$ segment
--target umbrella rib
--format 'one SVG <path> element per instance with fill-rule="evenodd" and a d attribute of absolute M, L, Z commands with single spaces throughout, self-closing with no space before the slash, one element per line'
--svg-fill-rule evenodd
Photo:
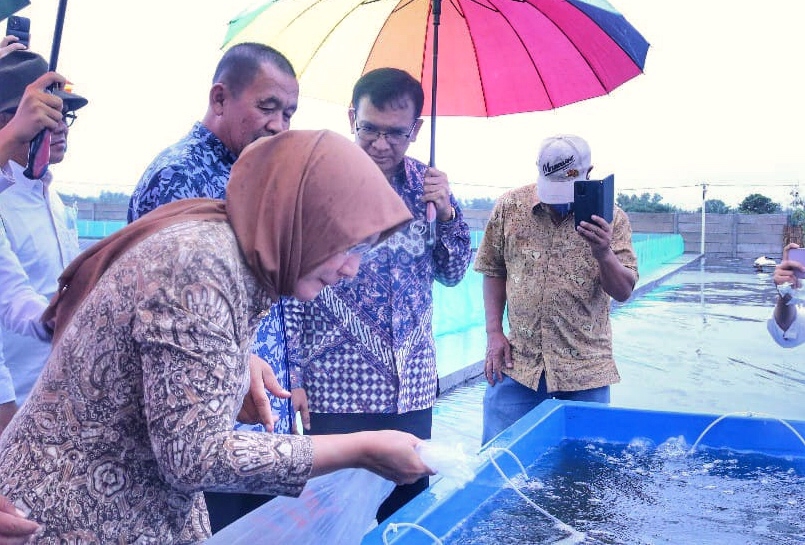
<path fill-rule="evenodd" d="M 395 13 L 408 6 L 414 2 L 414 0 L 408 0 L 407 2 L 400 4 L 393 9 L 391 13 Z M 368 0 L 365 3 L 375 2 L 380 0 Z"/>
<path fill-rule="evenodd" d="M 573 40 L 563 31 L 562 32 L 568 39 L 573 45 L 589 68 L 591 72 L 595 77 L 602 89 L 604 90 L 605 94 L 609 94 L 609 91 L 599 75 L 590 62 L 581 50 Z M 571 2 L 568 2 L 574 9 L 578 11 L 584 16 L 589 18 L 589 16 L 579 8 Z"/>
<path fill-rule="evenodd" d="M 364 5 L 376 2 L 381 0 L 364 0 L 356 5 L 342 16 L 335 24 L 331 25 L 330 29 L 319 41 L 304 67 L 298 70 L 300 76 L 304 73 L 309 65 L 316 56 L 322 47 L 327 41 L 339 25 L 351 14 Z M 285 28 L 289 27 L 303 16 L 313 9 L 319 4 L 329 0 L 318 0 L 306 8 L 296 16 L 287 24 Z"/>
<path fill-rule="evenodd" d="M 605 94 L 610 94 L 610 89 L 607 89 L 606 85 L 602 80 L 598 73 L 582 51 L 572 39 L 557 25 L 551 20 L 552 23 L 567 37 L 569 42 L 573 44 L 581 57 L 590 69 L 590 71 L 595 77 Z M 625 55 L 631 59 L 640 70 L 641 74 L 643 70 L 639 65 L 617 40 L 613 40 L 613 42 Z M 568 2 L 572 7 L 586 17 L 591 18 L 588 14 L 582 10 L 572 2 Z"/>
<path fill-rule="evenodd" d="M 473 53 L 475 57 L 475 65 L 478 72 L 477 77 L 481 87 L 481 92 L 484 105 L 483 110 L 488 117 L 489 109 L 485 83 L 480 73 L 480 64 L 478 61 L 476 44 L 471 30 L 468 34 L 473 46 Z M 466 23 L 465 23 L 469 30 L 470 23 L 467 19 L 465 14 L 456 3 L 455 0 L 450 0 L 451 5 L 453 5 L 457 12 Z M 501 14 L 500 10 L 492 6 L 482 4 L 476 0 L 469 0 L 478 6 L 497 13 Z"/>
<path fill-rule="evenodd" d="M 601 30 L 610 37 L 615 45 L 639 68 L 642 74 L 644 71 L 645 56 L 647 52 L 649 44 L 636 28 L 627 20 L 623 14 L 615 10 L 614 12 L 622 21 L 626 25 L 633 28 L 632 29 L 646 45 L 646 52 L 641 56 L 639 52 L 635 51 L 630 51 L 618 40 L 611 35 L 600 25 L 598 25 Z M 574 1 L 567 0 L 568 3 L 592 21 L 597 24 L 597 21 Z"/>
<path fill-rule="evenodd" d="M 505 20 L 526 53 L 532 64 L 534 71 L 546 92 L 546 95 L 553 109 L 557 108 L 549 93 L 547 87 L 534 58 L 523 41 L 519 34 L 515 31 L 510 19 L 502 12 L 497 8 L 493 6 L 483 4 L 477 0 L 468 0 L 478 6 L 497 13 Z M 488 115 L 487 98 L 484 86 L 484 82 L 479 73 L 479 80 L 481 83 L 484 102 L 484 110 Z M 473 51 L 477 52 L 472 32 L 468 33 L 473 43 Z M 479 66 L 476 54 L 476 66 Z M 466 20 L 463 13 L 459 12 L 462 16 Z M 455 0 L 450 0 L 453 5 Z M 536 7 L 529 3 L 535 10 Z M 469 28 L 470 24 L 468 21 L 467 25 Z M 521 2 L 524 0 L 514 0 Z"/>
<path fill-rule="evenodd" d="M 605 94 L 609 94 L 609 92 L 598 74 L 592 65 L 576 44 L 564 30 L 560 25 L 559 25 L 543 11 L 538 9 L 534 4 L 526 2 L 536 10 L 543 14 L 548 21 L 563 35 L 567 38 L 568 42 L 572 44 L 592 73 L 598 82 L 600 87 L 604 90 Z M 558 107 L 552 98 L 538 67 L 535 62 L 527 47 L 523 44 L 524 48 L 532 62 L 534 69 L 543 85 L 546 92 L 546 96 L 553 110 Z M 566 2 L 570 5 L 584 16 L 589 18 L 586 13 L 581 10 L 571 2 Z M 520 39 L 521 44 L 524 42 Z M 517 35 L 519 40 L 519 33 Z"/>

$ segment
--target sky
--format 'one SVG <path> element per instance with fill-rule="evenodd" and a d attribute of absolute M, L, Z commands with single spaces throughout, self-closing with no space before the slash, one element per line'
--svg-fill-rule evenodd
<path fill-rule="evenodd" d="M 660 193 L 664 202 L 690 209 L 700 206 L 705 183 L 706 196 L 736 206 L 749 193 L 761 193 L 787 207 L 791 188 L 805 181 L 805 113 L 801 77 L 805 38 L 801 28 L 805 13 L 803 0 L 614 0 L 610 1 L 651 43 L 644 73 L 606 95 L 554 110 L 489 118 L 438 118 L 435 163 L 447 174 L 457 198 L 496 197 L 507 190 L 536 180 L 536 154 L 541 140 L 556 133 L 572 133 L 585 137 L 591 145 L 595 175 L 615 174 L 616 193 Z M 208 91 L 229 21 L 244 9 L 261 3 L 250 0 L 139 0 L 133 3 L 102 0 L 69 0 L 57 67 L 90 102 L 71 129 L 69 154 L 63 163 L 52 168 L 61 192 L 90 196 L 105 191 L 130 193 L 146 166 L 160 150 L 181 138 L 206 111 Z M 328 128 L 349 135 L 346 107 L 305 98 L 304 88 L 292 129 Z M 18 13 L 31 18 L 31 48 L 49 60 L 58 0 L 31 0 L 31 5 Z M 427 119 L 417 142 L 412 144 L 408 154 L 427 162 L 430 130 Z"/>

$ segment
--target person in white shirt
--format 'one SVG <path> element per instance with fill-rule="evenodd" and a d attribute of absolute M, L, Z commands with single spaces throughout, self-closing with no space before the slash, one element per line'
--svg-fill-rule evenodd
<path fill-rule="evenodd" d="M 75 216 L 68 211 L 52 186 L 52 174 L 48 171 L 39 179 L 28 179 L 23 173 L 27 164 L 30 142 L 43 128 L 50 131 L 50 164 L 61 162 L 66 154 L 68 127 L 75 118 L 75 111 L 88 103 L 85 98 L 61 90 L 66 81 L 62 76 L 48 71 L 47 62 L 40 56 L 27 50 L 12 51 L 0 59 L 0 198 L 0 344 L 0 432 L 28 395 L 50 352 L 49 330 L 38 320 L 57 288 L 59 275 L 79 251 Z M 45 91 L 50 85 L 58 88 L 52 92 Z"/>
<path fill-rule="evenodd" d="M 795 274 L 805 275 L 805 265 L 789 258 L 789 250 L 799 248 L 799 244 L 791 243 L 786 246 L 783 251 L 783 259 L 775 268 L 773 279 L 778 291 L 778 296 L 773 315 L 767 322 L 767 328 L 773 339 L 781 346 L 788 348 L 798 346 L 805 343 L 805 318 L 797 312 L 797 291 L 802 285 L 802 280 Z"/>

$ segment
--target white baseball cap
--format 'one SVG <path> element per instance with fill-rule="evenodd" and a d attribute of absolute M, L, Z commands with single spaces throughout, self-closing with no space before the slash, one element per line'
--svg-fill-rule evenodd
<path fill-rule="evenodd" d="M 571 135 L 558 135 L 546 139 L 542 142 L 537 163 L 539 170 L 537 185 L 537 194 L 540 201 L 549 204 L 559 204 L 570 203 L 574 201 L 574 181 L 586 178 L 591 167 L 591 154 L 589 146 L 585 140 L 577 136 Z"/>

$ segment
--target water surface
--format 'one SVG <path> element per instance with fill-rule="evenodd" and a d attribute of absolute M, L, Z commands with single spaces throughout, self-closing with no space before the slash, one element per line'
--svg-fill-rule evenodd
<path fill-rule="evenodd" d="M 702 267 L 698 262 L 684 268 L 650 291 L 614 308 L 612 313 L 613 349 L 622 381 L 612 387 L 612 406 L 720 414 L 752 412 L 785 419 L 805 420 L 805 346 L 787 350 L 774 343 L 766 329 L 766 321 L 771 317 L 776 295 L 770 273 L 756 273 L 750 260 L 708 260 Z M 463 444 L 469 449 L 480 448 L 481 404 L 485 383 L 478 380 L 445 394 L 436 401 L 433 438 Z"/>
<path fill-rule="evenodd" d="M 528 477 L 512 478 L 514 485 L 531 501 L 579 533 L 568 531 L 530 505 L 510 487 L 504 488 L 485 502 L 444 539 L 445 544 L 478 545 L 520 545 L 554 543 L 564 540 L 582 544 L 643 545 L 702 543 L 710 545 L 793 545 L 805 542 L 805 522 L 801 516 L 805 501 L 805 458 L 792 461 L 756 454 L 736 453 L 725 450 L 702 450 L 688 456 L 689 445 L 678 439 L 672 438 L 658 446 L 637 440 L 628 446 L 571 440 L 551 449 L 527 470 Z"/>

